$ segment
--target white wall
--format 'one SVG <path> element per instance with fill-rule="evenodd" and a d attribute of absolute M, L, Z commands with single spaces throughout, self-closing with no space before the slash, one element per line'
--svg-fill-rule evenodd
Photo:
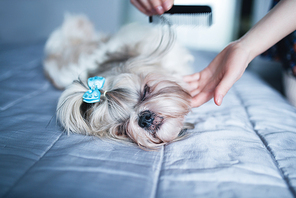
<path fill-rule="evenodd" d="M 185 5 L 207 5 L 211 6 L 212 10 L 213 18 L 213 25 L 209 27 L 199 26 L 186 27 L 184 26 L 179 26 L 176 28 L 177 34 L 178 39 L 186 46 L 193 49 L 199 49 L 213 51 L 219 51 L 223 49 L 228 43 L 232 41 L 237 37 L 239 17 L 240 13 L 241 0 L 175 0 L 174 4 Z M 135 21 L 143 23 L 148 23 L 148 18 L 130 5 L 128 13 L 127 20 L 129 22 Z"/>
<path fill-rule="evenodd" d="M 105 32 L 114 32 L 119 28 L 123 21 L 124 3 L 129 1 L 127 0 L 0 0 L 0 43 L 28 43 L 46 39 L 53 30 L 62 23 L 63 17 L 65 12 L 80 13 L 86 14 L 94 23 L 96 28 Z"/>
<path fill-rule="evenodd" d="M 112 33 L 117 31 L 122 24 L 136 21 L 143 24 L 148 24 L 148 17 L 141 13 L 130 4 L 129 0 L 0 0 L 0 43 L 29 43 L 46 39 L 53 30 L 62 23 L 63 17 L 65 12 L 79 13 L 83 13 L 87 15 L 95 25 L 96 29 L 104 32 L 108 32 Z M 237 21 L 240 8 L 240 0 L 175 0 L 176 4 L 184 3 L 195 4 L 206 4 L 212 6 L 213 16 L 213 24 L 211 27 L 177 28 L 178 37 L 186 46 L 191 48 L 215 51 L 220 51 L 226 45 L 235 38 L 237 31 Z"/>
<path fill-rule="evenodd" d="M 192 28 L 193 27 L 182 27 L 178 28 L 179 37 L 181 41 L 191 48 L 196 49 L 200 49 L 219 52 L 230 42 L 236 38 L 238 30 L 238 20 L 240 16 L 240 10 L 241 0 L 187 0 L 190 4 L 207 5 L 211 6 L 212 10 L 213 19 L 213 23 L 211 27 L 200 26 Z M 177 4 L 184 4 L 184 0 L 175 0 Z"/>

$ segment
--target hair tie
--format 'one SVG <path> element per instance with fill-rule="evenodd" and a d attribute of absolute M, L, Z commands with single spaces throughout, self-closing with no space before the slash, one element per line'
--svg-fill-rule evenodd
<path fill-rule="evenodd" d="M 100 101 L 100 95 L 101 97 L 100 89 L 104 86 L 105 80 L 105 78 L 97 76 L 91 78 L 89 78 L 88 81 L 89 90 L 84 93 L 83 97 L 82 97 L 84 102 L 89 103 L 95 103 Z M 106 90 L 103 95 L 105 96 Z"/>
<path fill-rule="evenodd" d="M 106 97 L 106 95 L 107 91 L 104 91 L 103 96 Z"/>

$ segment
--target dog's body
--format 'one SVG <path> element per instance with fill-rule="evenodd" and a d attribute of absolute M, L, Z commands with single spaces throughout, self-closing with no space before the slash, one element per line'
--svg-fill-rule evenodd
<path fill-rule="evenodd" d="M 67 131 L 91 135 L 106 136 L 117 139 L 131 140 L 142 147 L 153 149 L 158 146 L 175 140 L 183 129 L 190 126 L 183 123 L 185 115 L 190 111 L 190 105 L 191 95 L 187 92 L 181 76 L 192 72 L 188 63 L 193 59 L 186 49 L 173 42 L 173 37 L 170 31 L 166 34 L 158 28 L 144 27 L 133 24 L 123 27 L 115 36 L 106 36 L 95 32 L 93 26 L 85 16 L 68 16 L 61 27 L 52 33 L 46 44 L 45 50 L 46 56 L 44 63 L 44 71 L 56 87 L 62 89 L 66 88 L 59 100 L 57 111 L 57 116 L 60 122 Z M 88 91 L 87 78 L 93 76 L 103 76 L 106 80 L 104 87 L 100 90 L 102 94 L 99 102 L 90 104 L 82 101 L 83 94 Z"/>

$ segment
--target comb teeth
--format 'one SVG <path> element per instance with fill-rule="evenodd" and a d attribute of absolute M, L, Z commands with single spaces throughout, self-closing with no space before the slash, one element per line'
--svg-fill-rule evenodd
<path fill-rule="evenodd" d="M 152 23 L 161 23 L 161 18 L 162 16 L 170 23 L 174 25 L 189 26 L 211 26 L 212 24 L 212 12 L 210 7 L 208 6 L 198 6 L 194 5 L 190 6 L 178 5 L 174 5 L 170 10 L 166 12 L 161 16 L 150 16 L 149 18 L 149 22 Z"/>
<path fill-rule="evenodd" d="M 172 15 L 168 14 L 164 14 L 163 17 L 173 25 L 184 26 L 211 26 L 212 24 L 212 15 L 211 13 L 207 13 L 195 14 L 192 13 L 188 14 L 174 14 Z M 161 22 L 160 16 L 152 16 L 150 20 L 150 23 L 160 23 L 160 20 Z"/>

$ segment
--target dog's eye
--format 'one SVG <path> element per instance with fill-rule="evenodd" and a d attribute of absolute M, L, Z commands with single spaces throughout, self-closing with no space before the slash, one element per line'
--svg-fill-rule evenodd
<path fill-rule="evenodd" d="M 144 101 L 147 96 L 148 95 L 150 91 L 150 87 L 146 84 L 144 87 L 144 89 L 142 95 L 141 101 Z"/>

